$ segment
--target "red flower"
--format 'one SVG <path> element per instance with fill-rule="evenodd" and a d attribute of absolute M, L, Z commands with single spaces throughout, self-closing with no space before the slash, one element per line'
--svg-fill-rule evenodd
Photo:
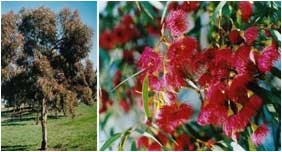
<path fill-rule="evenodd" d="M 241 17 L 243 21 L 248 22 L 249 19 L 252 15 L 253 14 L 252 5 L 250 2 L 246 1 L 242 1 L 240 2 L 239 3 L 239 9 L 241 13 Z"/>
<path fill-rule="evenodd" d="M 214 59 L 212 61 L 213 64 L 210 64 L 211 67 L 215 67 L 213 66 L 220 67 L 224 67 L 231 66 L 232 64 L 232 62 L 234 58 L 232 50 L 229 48 L 221 48 L 223 49 L 219 49 L 215 51 L 214 52 Z"/>
<path fill-rule="evenodd" d="M 169 14 L 166 18 L 166 26 L 173 36 L 178 36 L 185 33 L 187 31 L 188 27 L 187 17 L 185 12 L 183 10 L 179 9 L 179 10 L 169 12 Z"/>
<path fill-rule="evenodd" d="M 119 102 L 120 107 L 125 111 L 123 112 L 129 112 L 130 108 L 129 104 L 125 101 L 127 100 L 125 100 L 124 99 Z"/>
<path fill-rule="evenodd" d="M 247 74 L 252 75 L 257 71 L 256 68 L 256 67 L 252 61 L 251 62 L 250 55 L 251 47 L 249 46 L 243 45 L 239 47 L 235 53 L 235 56 L 233 65 L 235 68 L 237 73 L 242 74 Z"/>
<path fill-rule="evenodd" d="M 158 20 L 157 20 L 155 25 L 153 24 L 148 24 L 146 27 L 148 33 L 153 36 L 160 36 L 161 32 L 161 23 L 159 22 L 161 22 L 159 18 Z"/>
<path fill-rule="evenodd" d="M 165 86 L 167 89 L 168 90 L 172 91 L 181 87 L 181 86 L 185 86 L 186 83 L 183 77 L 183 74 L 176 70 L 174 66 L 172 65 L 167 65 L 167 72 L 168 73 L 164 74 L 164 79 L 162 80 L 163 86 Z"/>
<path fill-rule="evenodd" d="M 101 48 L 108 49 L 106 50 L 113 49 L 115 47 L 117 39 L 116 39 L 115 35 L 112 34 L 109 30 L 105 30 L 100 36 L 100 40 L 99 43 Z"/>
<path fill-rule="evenodd" d="M 230 137 L 237 137 L 237 133 L 244 130 L 249 123 L 251 118 L 255 115 L 257 110 L 261 107 L 262 101 L 258 96 L 253 96 L 250 98 L 248 98 L 246 85 L 251 79 L 249 75 L 245 75 L 241 74 L 236 76 L 232 81 L 230 88 L 226 87 L 230 85 L 224 81 L 220 83 L 219 82 L 215 83 L 211 83 L 211 85 L 208 89 L 206 96 L 206 100 L 203 105 L 199 115 L 197 121 L 199 125 L 206 125 L 211 124 L 217 126 L 222 126 L 225 134 Z"/>
<path fill-rule="evenodd" d="M 255 26 L 251 26 L 253 27 L 249 27 L 248 30 L 247 28 L 244 34 L 245 42 L 250 45 L 251 44 L 255 41 L 258 36 L 258 28 Z"/>
<path fill-rule="evenodd" d="M 171 11 L 175 11 L 179 9 L 179 5 L 177 1 L 171 1 L 170 3 L 169 1 L 168 9 L 169 13 Z"/>
<path fill-rule="evenodd" d="M 244 103 L 248 101 L 247 89 L 247 85 L 250 81 L 251 79 L 249 75 L 242 74 L 240 75 L 236 75 L 236 76 L 232 81 L 229 89 L 229 98 L 234 102 Z"/>
<path fill-rule="evenodd" d="M 150 151 L 159 151 L 161 150 L 161 146 L 156 142 L 151 140 L 147 137 L 145 136 L 140 137 L 137 141 L 137 146 L 139 149 L 144 148 L 148 149 Z"/>
<path fill-rule="evenodd" d="M 163 63 L 160 54 L 156 52 L 154 52 L 152 48 L 146 47 L 145 47 L 144 51 L 143 51 L 141 56 L 138 61 L 137 65 L 140 70 L 145 70 L 141 75 L 141 80 L 143 80 L 146 75 L 148 75 L 150 88 L 157 90 L 160 90 L 162 86 L 162 82 L 161 79 L 163 78 L 159 78 L 159 74 L 161 74 L 163 70 Z"/>
<path fill-rule="evenodd" d="M 192 58 L 197 52 L 198 44 L 196 40 L 194 38 L 190 37 L 186 37 L 184 38 L 173 42 L 169 48 L 168 53 L 169 64 L 173 66 L 173 68 L 174 68 L 181 73 L 186 74 L 186 73 L 191 71 L 192 70 L 191 66 L 192 62 Z"/>
<path fill-rule="evenodd" d="M 196 10 L 197 10 L 200 4 L 200 2 L 196 1 L 184 1 L 180 7 L 182 7 L 180 8 L 186 12 L 192 12 Z"/>
<path fill-rule="evenodd" d="M 273 66 L 273 62 L 279 58 L 279 53 L 276 47 L 272 46 L 267 46 L 269 47 L 264 48 L 261 54 L 260 55 L 256 55 L 256 61 L 258 68 L 261 71 L 259 72 L 265 73 L 271 70 L 272 66 Z"/>
<path fill-rule="evenodd" d="M 123 53 L 123 61 L 124 61 L 129 64 L 134 64 L 134 50 L 124 50 Z"/>
<path fill-rule="evenodd" d="M 137 142 L 137 146 L 139 149 L 144 148 L 148 148 L 149 146 L 149 138 L 145 136 L 140 136 L 142 137 L 138 138 Z"/>
<path fill-rule="evenodd" d="M 133 26 L 133 20 L 131 16 L 129 15 L 124 15 L 121 20 L 121 22 L 124 26 L 128 27 Z"/>
<path fill-rule="evenodd" d="M 219 127 L 226 121 L 227 117 L 227 109 L 226 107 L 222 105 L 212 104 L 207 104 L 207 105 L 202 107 L 197 120 L 197 123 L 202 126 L 211 124 L 212 125 L 219 126 Z"/>
<path fill-rule="evenodd" d="M 189 105 L 182 103 L 171 103 L 173 104 L 165 105 L 161 108 L 156 122 L 159 127 L 165 131 L 169 133 L 170 133 L 174 132 L 176 128 L 183 124 L 185 122 L 191 117 L 192 113 L 192 109 Z"/>
<path fill-rule="evenodd" d="M 231 67 L 234 60 L 234 54 L 233 54 L 231 49 L 229 48 L 226 48 L 222 49 L 210 49 L 205 51 L 201 56 L 203 57 L 199 58 L 202 60 L 200 64 L 205 65 L 203 69 L 207 69 L 202 72 L 201 71 L 202 75 L 199 77 L 198 81 L 201 86 L 205 86 L 211 84 L 217 83 L 218 82 L 223 81 L 229 78 L 230 72 Z"/>
<path fill-rule="evenodd" d="M 156 139 L 157 137 L 158 141 L 160 141 L 161 144 L 165 146 L 168 142 L 169 141 L 167 137 L 168 136 L 166 136 L 162 133 L 160 132 L 158 133 Z"/>
<path fill-rule="evenodd" d="M 214 124 L 212 125 L 220 126 L 222 125 L 225 120 L 226 122 L 227 116 L 227 110 L 228 110 L 225 105 L 225 103 L 227 99 L 227 91 L 226 86 L 222 83 L 216 83 L 218 84 L 214 84 L 209 87 L 208 90 L 206 97 L 207 99 L 203 105 L 201 109 L 200 113 L 197 120 L 198 124 L 203 125 Z"/>
<path fill-rule="evenodd" d="M 253 143 L 257 146 L 261 145 L 265 140 L 266 137 L 269 132 L 269 130 L 265 124 L 263 124 L 257 128 L 251 136 L 251 139 Z"/>
<path fill-rule="evenodd" d="M 228 37 L 231 43 L 233 44 L 237 44 L 241 42 L 242 40 L 241 35 L 240 37 L 240 32 L 236 30 L 232 30 L 228 35 Z"/>
<path fill-rule="evenodd" d="M 151 74 L 157 71 L 161 71 L 162 69 L 162 62 L 161 57 L 159 53 L 153 51 L 153 49 L 149 47 L 145 47 L 144 51 L 142 52 L 141 56 L 138 61 L 137 65 L 141 70 L 145 70 L 147 73 Z"/>
<path fill-rule="evenodd" d="M 223 130 L 226 135 L 230 137 L 237 137 L 236 134 L 237 133 L 243 131 L 249 123 L 251 119 L 256 113 L 258 111 L 262 104 L 262 102 L 261 98 L 255 95 L 251 97 L 248 102 L 244 104 L 242 109 L 236 114 L 232 115 L 229 117 L 228 117 L 227 121 L 224 122 L 223 126 Z"/>
<path fill-rule="evenodd" d="M 100 97 L 101 97 L 101 99 L 102 103 L 101 101 L 102 106 L 99 110 L 99 113 L 103 113 L 107 111 L 108 107 L 110 107 L 113 103 L 109 98 L 109 97 L 108 93 L 104 90 L 102 88 L 102 93 Z"/>
<path fill-rule="evenodd" d="M 174 150 L 179 151 L 183 151 L 187 150 L 191 151 L 195 150 L 195 146 L 191 143 L 189 136 L 186 134 L 183 134 L 179 135 L 177 138 L 176 136 L 176 141 L 175 145 Z"/>
<path fill-rule="evenodd" d="M 113 80 L 113 84 L 114 86 L 118 85 L 121 81 L 122 74 L 120 70 L 116 71 L 116 73 L 114 75 Z"/>
<path fill-rule="evenodd" d="M 160 34 L 160 27 L 158 26 L 151 25 L 147 25 L 146 30 L 147 28 L 148 33 L 152 35 L 153 36 L 159 36 Z"/>
<path fill-rule="evenodd" d="M 114 34 L 117 39 L 117 41 L 119 44 L 123 44 L 127 42 L 131 39 L 131 34 L 130 30 L 127 30 L 129 29 L 125 27 L 127 26 L 118 25 L 120 26 L 115 27 L 113 31 Z"/>

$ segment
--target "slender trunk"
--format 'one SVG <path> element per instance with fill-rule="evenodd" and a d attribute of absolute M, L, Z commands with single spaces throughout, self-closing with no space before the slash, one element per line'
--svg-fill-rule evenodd
<path fill-rule="evenodd" d="M 41 150 L 47 150 L 47 104 L 45 99 L 42 100 L 41 113 L 41 119 L 42 133 L 42 137 Z"/>

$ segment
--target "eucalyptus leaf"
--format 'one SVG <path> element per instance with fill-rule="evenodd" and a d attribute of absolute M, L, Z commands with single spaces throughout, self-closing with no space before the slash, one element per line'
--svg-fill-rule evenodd
<path fill-rule="evenodd" d="M 100 151 L 103 151 L 110 147 L 114 141 L 115 141 L 121 137 L 122 133 L 117 133 L 115 134 L 106 141 L 100 149 Z"/>
<path fill-rule="evenodd" d="M 125 144 L 132 130 L 132 128 L 130 128 L 124 132 L 121 138 L 118 148 L 119 151 L 123 151 L 124 149 Z"/>
<path fill-rule="evenodd" d="M 148 104 L 149 100 L 148 102 L 149 98 L 149 90 L 148 92 L 149 86 L 148 75 L 146 75 L 143 81 L 142 90 L 142 96 L 143 102 L 145 113 L 148 119 L 150 119 L 151 115 L 150 117 L 149 104 L 148 106 L 149 102 Z"/>

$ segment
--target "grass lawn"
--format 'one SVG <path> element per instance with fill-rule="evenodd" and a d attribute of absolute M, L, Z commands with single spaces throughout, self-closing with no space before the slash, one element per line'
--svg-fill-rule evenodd
<path fill-rule="evenodd" d="M 96 138 L 97 134 L 96 127 L 96 121 L 97 117 L 96 108 L 96 103 L 92 106 L 88 106 L 81 104 L 76 110 L 76 116 L 73 120 L 71 117 L 61 117 L 57 119 L 48 118 L 47 124 L 48 128 L 48 150 L 96 150 Z M 41 140 L 41 127 L 40 122 L 36 126 L 34 119 L 34 117 L 24 118 L 22 120 L 6 121 L 2 113 L 1 134 L 1 151 L 6 150 L 37 150 L 40 148 Z"/>

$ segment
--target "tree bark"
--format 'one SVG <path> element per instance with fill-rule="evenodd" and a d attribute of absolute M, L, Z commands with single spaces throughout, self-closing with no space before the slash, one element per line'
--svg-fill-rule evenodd
<path fill-rule="evenodd" d="M 47 104 L 45 99 L 42 100 L 41 111 L 41 121 L 42 133 L 42 137 L 41 150 L 47 150 Z"/>

